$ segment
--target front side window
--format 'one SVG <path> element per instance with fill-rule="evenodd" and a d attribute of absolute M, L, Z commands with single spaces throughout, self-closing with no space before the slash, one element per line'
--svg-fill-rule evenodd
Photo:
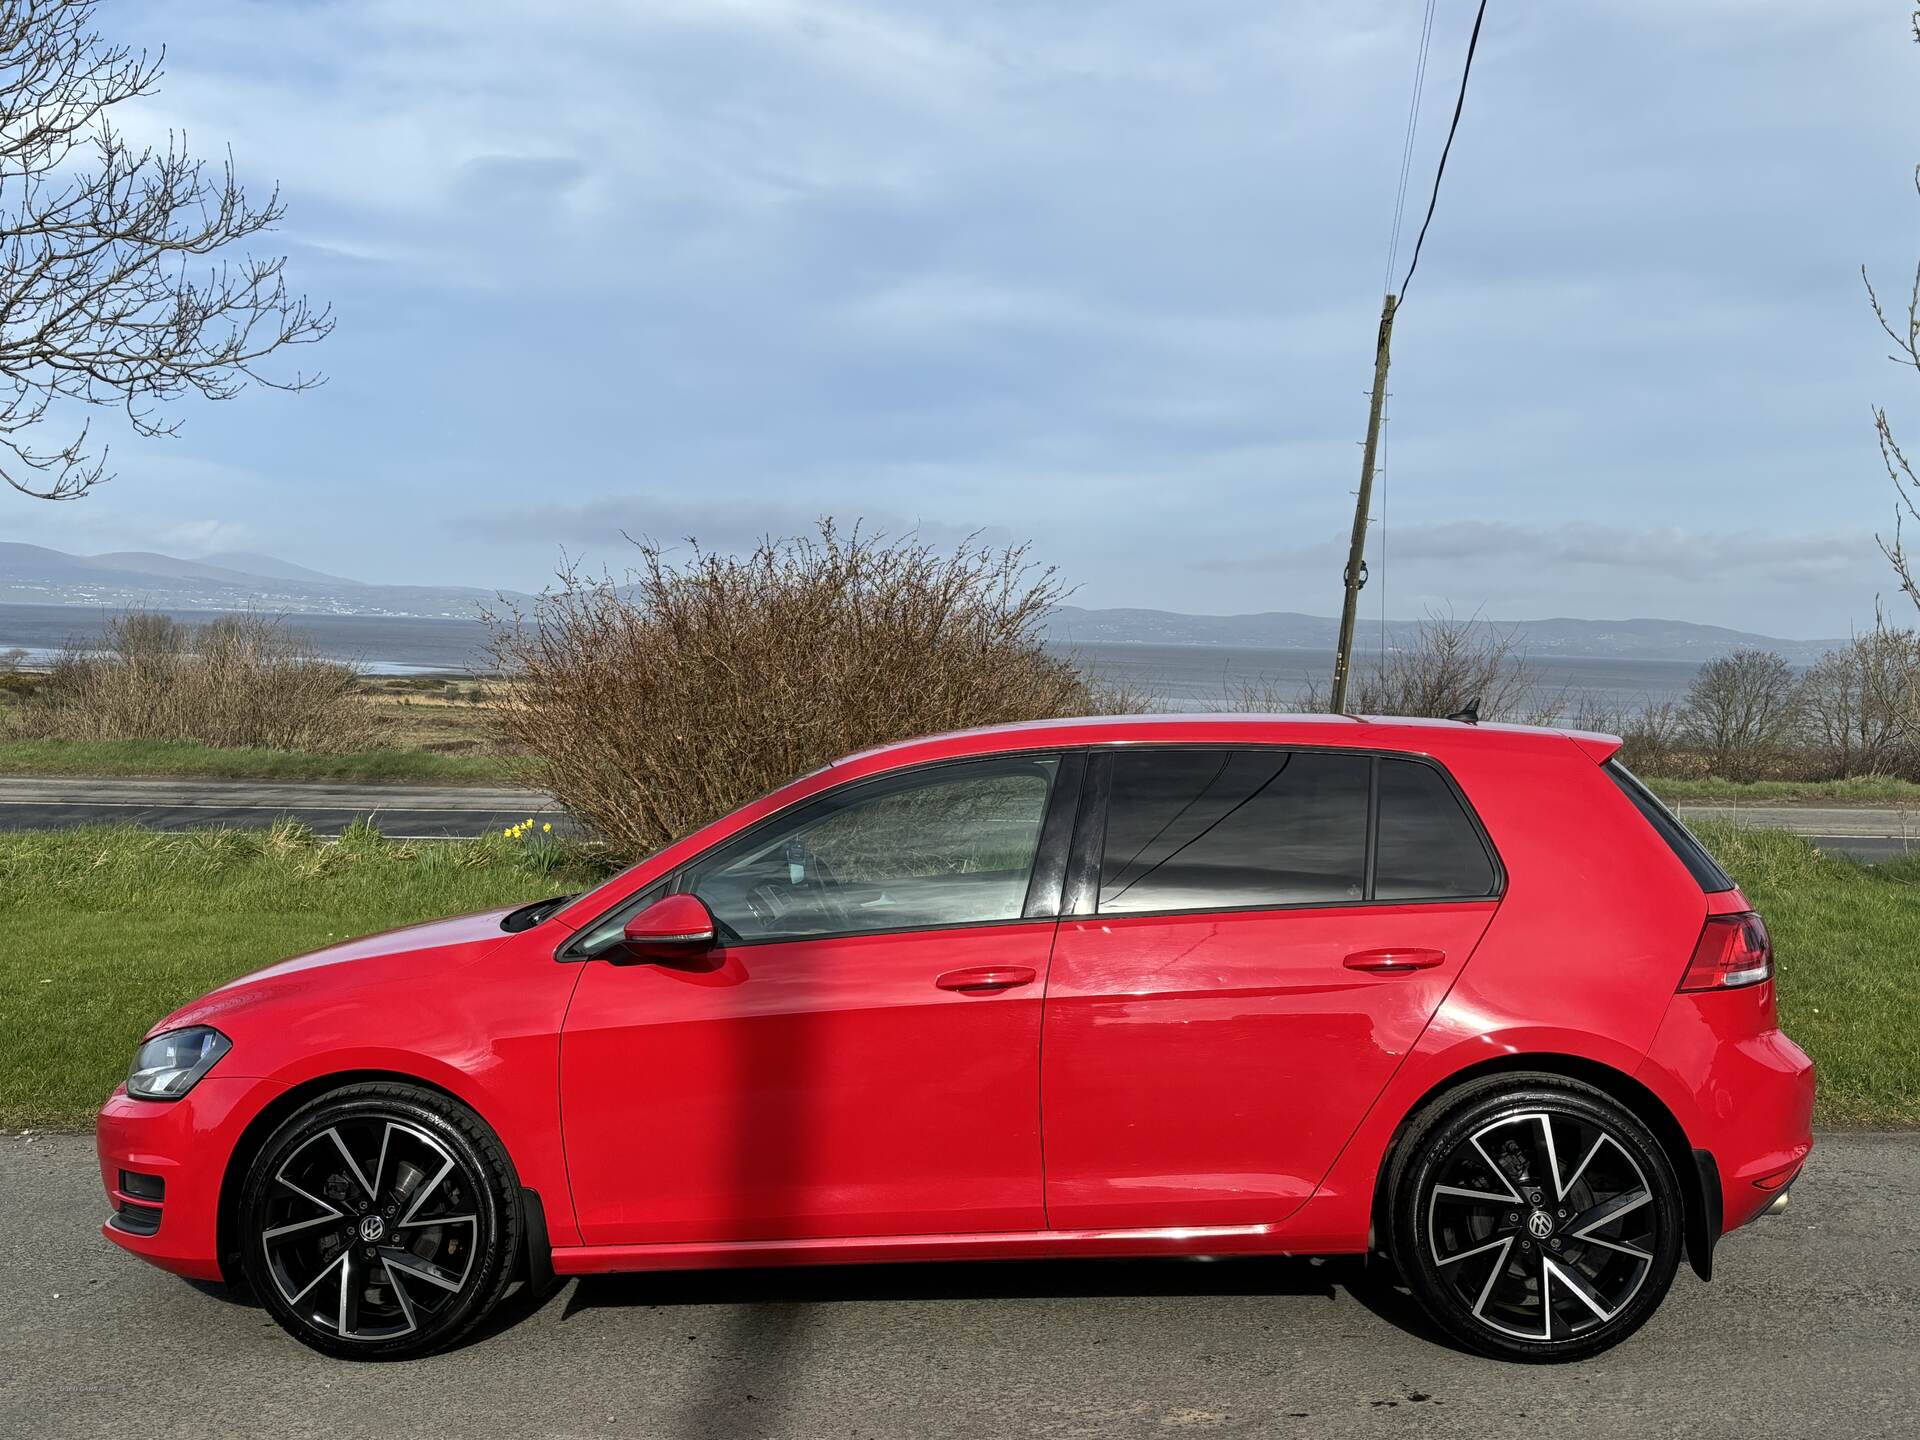
<path fill-rule="evenodd" d="M 1364 898 L 1370 759 L 1366 756 L 1272 750 L 1121 751 L 1114 755 L 1097 908 L 1101 914 L 1261 907 L 1358 901 Z"/>
<path fill-rule="evenodd" d="M 1023 911 L 1057 763 L 1054 757 L 1019 757 L 941 765 L 836 791 L 723 847 L 691 866 L 679 886 L 703 899 L 725 930 L 744 941 L 872 931 L 923 929 L 1016 920 Z"/>

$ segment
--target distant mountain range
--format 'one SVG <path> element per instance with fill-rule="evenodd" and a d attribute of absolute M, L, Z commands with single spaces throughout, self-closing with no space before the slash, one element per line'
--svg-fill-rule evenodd
<path fill-rule="evenodd" d="M 189 560 L 152 552 L 132 551 L 80 556 L 29 544 L 0 542 L 0 603 L 74 605 L 115 608 L 137 606 L 159 610 L 230 610 L 251 607 L 279 612 L 390 617 L 473 619 L 478 605 L 494 601 L 502 592 L 470 587 L 371 584 L 319 572 L 264 555 L 230 552 Z"/>
<path fill-rule="evenodd" d="M 261 554 L 225 552 L 190 560 L 153 552 L 127 551 L 85 557 L 23 543 L 0 543 L 0 603 L 111 608 L 134 606 L 171 611 L 211 611 L 255 608 L 290 614 L 468 620 L 504 592 L 473 587 L 370 584 L 324 573 Z M 1094 609 L 1063 605 L 1050 618 L 1049 637 L 1058 644 L 1147 644 L 1331 651 L 1338 636 L 1335 619 L 1290 612 L 1214 616 L 1132 608 Z M 1701 662 L 1746 646 L 1774 650 L 1796 663 L 1809 663 L 1839 641 L 1794 641 L 1720 627 L 1663 619 L 1589 620 L 1556 619 L 1490 622 L 1514 633 L 1518 645 L 1533 655 Z M 1411 637 L 1419 622 L 1399 621 L 1388 624 L 1388 644 L 1399 645 Z M 1379 625 L 1372 620 L 1362 629 L 1362 649 L 1376 647 Z M 504 591 L 507 599 L 524 603 L 532 597 Z"/>
<path fill-rule="evenodd" d="M 1527 621 L 1490 620 L 1491 627 L 1514 635 L 1517 647 L 1532 655 L 1704 662 L 1743 647 L 1773 650 L 1796 664 L 1810 663 L 1844 640 L 1791 640 L 1716 626 L 1662 619 L 1586 620 L 1560 617 Z M 1125 643 L 1333 651 L 1338 637 L 1338 620 L 1290 611 L 1221 616 L 1193 615 L 1149 609 L 1086 609 L 1064 605 L 1054 612 L 1049 631 L 1055 642 L 1101 644 Z M 1388 621 L 1388 645 L 1403 646 L 1417 634 L 1421 621 Z M 1380 624 L 1369 619 L 1355 638 L 1361 650 L 1379 649 Z"/>

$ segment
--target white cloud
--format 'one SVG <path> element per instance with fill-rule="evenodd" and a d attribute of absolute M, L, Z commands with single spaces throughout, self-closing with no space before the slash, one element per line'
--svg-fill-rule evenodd
<path fill-rule="evenodd" d="M 745 495 L 690 498 L 671 494 L 601 495 L 582 501 L 503 508 L 455 516 L 448 523 L 453 533 L 480 540 L 513 543 L 538 534 L 544 543 L 564 545 L 571 554 L 585 554 L 591 563 L 618 567 L 631 555 L 626 540 L 655 542 L 674 550 L 691 540 L 707 550 L 736 550 L 751 547 L 763 538 L 784 539 L 812 534 L 822 518 L 831 518 L 845 531 L 857 525 L 865 532 L 898 538 L 912 535 L 935 545 L 950 546 L 975 537 L 986 543 L 1006 543 L 1006 532 L 995 527 L 970 526 L 884 509 L 819 508 L 803 500 Z"/>
<path fill-rule="evenodd" d="M 225 488 L 144 469 L 150 449 L 127 448 L 124 478 L 81 509 L 15 522 L 55 545 L 63 529 L 151 540 L 183 516 L 226 516 L 296 562 L 396 579 L 472 580 L 476 540 L 501 584 L 537 584 L 559 543 L 627 528 L 740 536 L 798 529 L 824 510 L 1033 535 L 1094 603 L 1324 610 L 1348 516 L 1418 9 L 1390 0 L 1117 0 L 1097 6 L 876 0 L 158 1 L 102 12 L 117 36 L 169 45 L 171 73 L 142 133 L 184 123 L 202 155 L 232 143 L 243 178 L 284 181 L 292 281 L 340 304 L 341 329 L 314 357 L 334 382 L 313 395 L 191 407 L 180 455 L 232 476 Z M 1780 0 L 1495 6 L 1434 232 L 1396 336 L 1386 480 L 1396 609 L 1500 602 L 1503 613 L 1619 613 L 1625 595 L 1695 617 L 1772 608 L 1771 628 L 1834 633 L 1869 611 L 1883 577 L 1869 545 L 1888 507 L 1863 408 L 1889 388 L 1857 289 L 1856 263 L 1910 264 L 1913 49 L 1898 15 L 1862 0 L 1810 7 Z M 1464 37 L 1467 11 L 1441 16 L 1414 179 L 1429 175 Z M 631 474 L 658 500 L 615 495 Z"/>
<path fill-rule="evenodd" d="M 211 552 L 248 548 L 258 542 L 257 532 L 250 524 L 215 518 L 204 518 L 177 522 L 165 528 L 156 537 L 158 548 L 192 558 Z"/>

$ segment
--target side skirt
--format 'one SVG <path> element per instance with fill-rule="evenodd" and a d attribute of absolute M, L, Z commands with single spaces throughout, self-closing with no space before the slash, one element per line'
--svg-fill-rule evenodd
<path fill-rule="evenodd" d="M 553 1271 L 562 1275 L 695 1269 L 1008 1259 L 1321 1254 L 1344 1253 L 1320 1248 L 1297 1250 L 1280 1234 L 1282 1226 L 1266 1225 L 1113 1230 L 1065 1230 L 655 1244 L 555 1247 L 552 1252 Z"/>

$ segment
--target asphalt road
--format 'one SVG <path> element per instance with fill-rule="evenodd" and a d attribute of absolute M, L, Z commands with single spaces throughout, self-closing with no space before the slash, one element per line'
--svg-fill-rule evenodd
<path fill-rule="evenodd" d="M 324 1359 L 287 1338 L 252 1304 L 171 1278 L 115 1250 L 94 1229 L 104 1210 L 88 1137 L 0 1139 L 0 1434 L 37 1437 L 376 1436 L 875 1437 L 1367 1436 L 1772 1437 L 1911 1435 L 1920 1395 L 1920 1135 L 1823 1135 L 1789 1210 L 1725 1241 L 1711 1286 L 1683 1272 L 1651 1325 L 1612 1352 L 1575 1366 L 1524 1367 L 1483 1360 L 1437 1342 L 1398 1292 L 1344 1261 L 1037 1263 L 596 1279 L 571 1283 L 536 1307 L 516 1300 L 478 1342 L 424 1361 L 359 1366 Z"/>
<path fill-rule="evenodd" d="M 96 824 L 133 824 L 160 831 L 212 826 L 265 827 L 284 815 L 297 818 L 322 834 L 335 834 L 357 819 L 371 817 L 385 834 L 398 838 L 469 838 L 497 831 L 530 817 L 554 823 L 557 831 L 573 830 L 573 822 L 542 792 L 484 787 L 255 782 L 126 778 L 0 777 L 0 829 L 47 829 Z"/>
<path fill-rule="evenodd" d="M 0 828 L 44 829 L 86 824 L 131 823 L 162 831 L 216 825 L 265 827 L 282 815 L 293 815 L 323 834 L 336 834 L 355 819 L 371 815 L 386 835 L 410 838 L 468 838 L 497 831 L 531 815 L 565 834 L 574 824 L 546 795 L 530 790 L 452 786 L 274 783 L 195 780 L 0 777 Z M 1784 828 L 1808 836 L 1823 848 L 1875 862 L 1920 849 L 1920 812 L 1859 807 L 1751 807 L 1683 806 L 1685 818 L 1731 819 L 1750 826 Z"/>

